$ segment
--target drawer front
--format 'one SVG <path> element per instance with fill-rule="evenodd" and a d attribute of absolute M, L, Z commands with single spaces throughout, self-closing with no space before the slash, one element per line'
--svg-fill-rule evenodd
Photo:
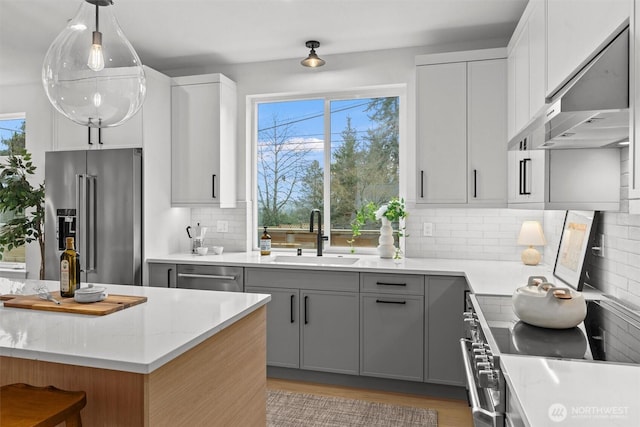
<path fill-rule="evenodd" d="M 300 269 L 258 268 L 245 268 L 245 283 L 247 286 L 262 287 L 276 287 L 287 288 L 351 292 L 358 292 L 358 272 L 321 271 Z"/>
<path fill-rule="evenodd" d="M 389 293 L 393 294 L 424 295 L 424 276 L 420 275 L 392 274 L 361 273 L 360 278 L 360 291 L 363 292 Z"/>

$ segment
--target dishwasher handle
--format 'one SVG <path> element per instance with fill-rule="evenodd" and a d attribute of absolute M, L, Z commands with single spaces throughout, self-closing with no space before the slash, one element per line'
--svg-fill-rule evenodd
<path fill-rule="evenodd" d="M 178 273 L 177 277 L 188 278 L 199 278 L 219 280 L 226 280 L 235 281 L 238 277 L 234 275 L 213 275 L 205 274 L 183 273 Z"/>

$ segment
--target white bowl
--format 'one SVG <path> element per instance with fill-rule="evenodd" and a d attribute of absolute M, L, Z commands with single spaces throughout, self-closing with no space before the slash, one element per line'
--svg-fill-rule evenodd
<path fill-rule="evenodd" d="M 213 254 L 217 255 L 221 255 L 223 252 L 223 246 L 213 246 L 212 248 Z"/>
<path fill-rule="evenodd" d="M 98 302 L 103 300 L 107 297 L 106 288 L 104 287 L 95 286 L 90 285 L 89 287 L 77 289 L 74 294 L 74 300 L 79 303 L 87 303 Z"/>
<path fill-rule="evenodd" d="M 206 255 L 208 251 L 208 247 L 203 247 L 205 246 L 196 248 L 197 254 L 200 255 Z"/>
<path fill-rule="evenodd" d="M 560 288 L 548 283 L 543 283 L 539 285 L 533 284 L 517 288 L 512 297 L 513 309 L 518 318 L 524 322 L 539 327 L 557 329 L 566 329 L 575 327 L 583 321 L 586 315 L 586 303 L 582 293 L 566 288 Z"/>

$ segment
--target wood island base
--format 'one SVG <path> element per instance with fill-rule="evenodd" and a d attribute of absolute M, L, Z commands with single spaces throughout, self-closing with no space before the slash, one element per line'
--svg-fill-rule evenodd
<path fill-rule="evenodd" d="M 52 385 L 63 390 L 84 390 L 87 396 L 87 406 L 80 412 L 85 426 L 216 426 L 221 425 L 266 426 L 266 308 L 263 306 L 200 344 L 149 374 L 143 374 L 0 356 L 0 385 L 22 382 L 36 386 Z"/>

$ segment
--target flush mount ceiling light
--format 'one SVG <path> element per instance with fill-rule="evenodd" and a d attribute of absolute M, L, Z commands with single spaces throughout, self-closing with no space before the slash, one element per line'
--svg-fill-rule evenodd
<path fill-rule="evenodd" d="M 308 57 L 302 60 L 301 63 L 304 66 L 313 68 L 323 66 L 325 63 L 325 61 L 317 56 L 315 49 L 320 46 L 320 42 L 316 41 L 307 41 L 305 44 L 307 48 L 311 49 Z"/>
<path fill-rule="evenodd" d="M 120 27 L 113 11 L 113 0 L 84 0 L 74 18 L 69 21 L 65 29 L 58 35 L 49 48 L 45 57 L 42 70 L 42 80 L 47 97 L 56 109 L 71 120 L 81 125 L 101 128 L 117 126 L 125 122 L 139 110 L 144 100 L 146 89 L 145 75 L 140 59 Z"/>

